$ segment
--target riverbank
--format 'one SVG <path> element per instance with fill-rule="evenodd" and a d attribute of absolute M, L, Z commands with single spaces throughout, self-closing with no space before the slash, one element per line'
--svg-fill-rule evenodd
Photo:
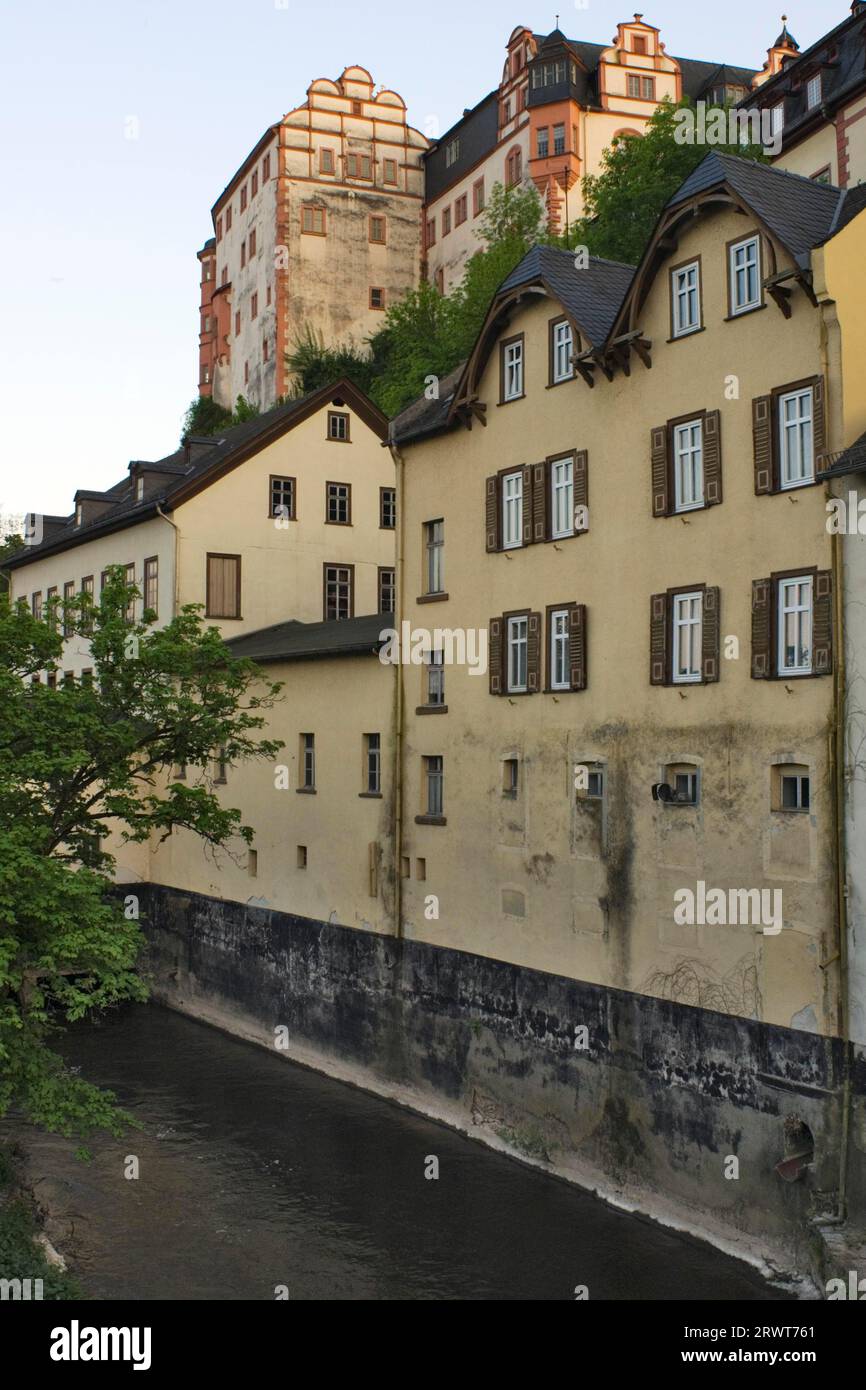
<path fill-rule="evenodd" d="M 22 1169 L 26 1160 L 20 1148 L 0 1137 L 0 1281 L 8 1281 L 1 1286 L 9 1289 L 8 1297 L 29 1300 L 78 1300 L 84 1297 L 77 1280 L 65 1269 L 65 1263 L 48 1240 L 43 1228 L 43 1216 L 33 1194 L 22 1180 Z"/>

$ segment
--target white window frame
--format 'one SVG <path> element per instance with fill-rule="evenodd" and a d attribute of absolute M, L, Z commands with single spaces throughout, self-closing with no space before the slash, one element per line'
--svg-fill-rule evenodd
<path fill-rule="evenodd" d="M 444 760 L 442 755 L 428 755 L 425 760 L 426 790 L 426 812 L 428 816 L 442 817 L 444 813 Z"/>
<path fill-rule="evenodd" d="M 504 475 L 502 479 L 502 516 L 503 550 L 521 547 L 523 540 L 523 474 L 521 469 Z"/>
<path fill-rule="evenodd" d="M 785 123 L 785 106 L 784 101 L 778 103 L 771 108 L 771 133 L 774 136 L 783 132 Z"/>
<path fill-rule="evenodd" d="M 731 246 L 729 250 L 731 297 L 729 312 L 732 317 L 760 306 L 761 301 L 760 252 L 760 238 L 756 235 Z M 753 270 L 754 276 L 754 292 L 753 297 L 740 299 L 739 295 L 741 276 L 744 280 L 747 293 L 750 274 Z M 742 252 L 742 263 L 738 265 L 738 256 Z"/>
<path fill-rule="evenodd" d="M 703 419 L 699 418 L 673 426 L 673 441 L 675 512 L 679 513 L 704 507 L 703 436 Z"/>
<path fill-rule="evenodd" d="M 506 344 L 503 349 L 504 356 L 503 369 L 503 401 L 509 401 L 521 398 L 524 394 L 523 383 L 523 354 L 524 344 L 522 339 Z"/>
<path fill-rule="evenodd" d="M 695 591 L 672 595 L 672 681 L 676 684 L 699 683 L 701 678 L 702 621 L 703 591 Z M 681 671 L 681 657 L 690 654 L 695 664 Z M 683 645 L 684 639 L 688 645 L 685 651 Z"/>
<path fill-rule="evenodd" d="M 370 795 L 381 794 L 381 737 L 379 733 L 370 733 L 365 736 L 367 761 L 367 784 L 365 790 Z"/>
<path fill-rule="evenodd" d="M 814 394 L 812 386 L 782 394 L 778 399 L 779 479 L 780 490 L 786 490 L 814 483 L 815 464 L 814 451 Z M 801 403 L 808 399 L 807 410 L 798 409 L 796 418 L 790 421 L 785 418 L 787 403 L 792 402 Z M 804 428 L 808 426 L 808 458 L 804 443 Z M 793 464 L 799 464 L 800 472 L 794 475 L 791 471 Z M 794 438 L 797 443 L 792 447 Z"/>
<path fill-rule="evenodd" d="M 440 648 L 428 651 L 426 655 L 426 676 L 427 682 L 426 703 L 431 706 L 441 706 L 445 704 L 444 663 L 444 650 Z"/>
<path fill-rule="evenodd" d="M 822 78 L 820 72 L 810 77 L 806 85 L 806 104 L 807 110 L 813 110 L 821 104 L 822 100 Z"/>
<path fill-rule="evenodd" d="M 604 768 L 600 766 L 594 767 L 590 766 L 588 769 L 587 787 L 585 793 L 586 799 L 601 800 L 604 796 L 604 781 L 605 775 Z M 595 790 L 593 784 L 593 779 L 595 779 Z"/>
<path fill-rule="evenodd" d="M 311 733 L 302 734 L 303 744 L 302 787 L 306 790 L 315 789 L 316 782 L 315 773 L 315 735 Z"/>
<path fill-rule="evenodd" d="M 784 812 L 801 811 L 809 811 L 811 807 L 811 796 L 810 773 L 805 773 L 779 771 L 779 810 Z M 795 804 L 791 806 L 784 804 L 784 787 L 786 782 L 793 782 L 795 786 Z M 803 791 L 804 783 L 807 789 L 805 805 L 803 799 Z"/>
<path fill-rule="evenodd" d="M 701 326 L 701 301 L 700 262 L 694 261 L 686 265 L 679 267 L 671 272 L 671 288 L 673 308 L 672 328 L 674 338 L 682 337 L 699 330 Z M 689 306 L 688 319 L 683 318 L 683 306 Z M 693 297 L 694 316 L 690 311 Z M 693 276 L 694 283 L 688 283 Z"/>
<path fill-rule="evenodd" d="M 814 583 L 812 575 L 800 575 L 778 580 L 777 611 L 777 675 L 813 674 Z M 786 618 L 791 614 L 805 614 L 805 618 L 799 620 L 797 648 L 805 647 L 808 652 L 808 661 L 788 664 L 786 660 Z M 806 601 L 802 602 L 799 595 L 800 585 L 806 585 Z M 796 585 L 798 591 L 793 601 L 789 599 L 790 592 Z M 803 641 L 804 633 L 807 640 Z"/>
<path fill-rule="evenodd" d="M 688 768 L 684 771 L 675 771 L 673 777 L 673 788 L 675 795 L 673 802 L 667 804 L 683 806 L 698 806 L 700 798 L 700 777 L 698 768 Z M 679 795 L 676 784 L 679 778 L 686 778 L 687 786 L 693 794 L 685 800 L 678 800 Z"/>
<path fill-rule="evenodd" d="M 526 693 L 528 686 L 528 624 L 529 620 L 527 615 L 518 615 L 507 619 L 507 676 L 506 685 L 509 693 Z M 515 674 L 517 679 L 512 679 Z"/>
<path fill-rule="evenodd" d="M 554 540 L 574 535 L 574 457 L 570 455 L 552 461 L 550 466 L 551 508 L 551 530 Z"/>
<path fill-rule="evenodd" d="M 574 369 L 572 364 L 573 344 L 573 331 L 570 323 L 566 320 L 555 324 L 553 332 L 553 381 L 555 384 L 574 378 Z"/>
<path fill-rule="evenodd" d="M 444 520 L 440 518 L 425 523 L 426 566 L 427 574 L 427 594 L 444 593 Z"/>
<path fill-rule="evenodd" d="M 569 627 L 569 609 L 553 610 L 550 615 L 549 641 L 550 645 L 550 689 L 555 690 L 570 690 Z"/>

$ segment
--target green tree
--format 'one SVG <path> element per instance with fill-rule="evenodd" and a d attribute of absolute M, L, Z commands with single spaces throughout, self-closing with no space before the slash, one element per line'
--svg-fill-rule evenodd
<path fill-rule="evenodd" d="M 220 405 L 211 397 L 200 397 L 193 400 L 187 410 L 182 427 L 182 440 L 190 435 L 199 436 L 208 436 L 218 434 L 228 428 L 255 418 L 260 414 L 259 407 L 246 399 L 243 395 L 238 395 L 234 412 Z"/>
<path fill-rule="evenodd" d="M 666 98 L 654 113 L 641 136 L 617 137 L 604 153 L 600 172 L 583 179 L 584 216 L 576 221 L 559 244 L 586 245 L 591 254 L 630 264 L 638 264 L 663 208 L 691 172 L 711 150 L 762 161 L 766 158 L 760 145 L 678 143 L 675 138 L 678 111 L 692 107 L 688 98 L 676 104 Z"/>
<path fill-rule="evenodd" d="M 252 842 L 253 830 L 215 796 L 209 772 L 217 749 L 229 764 L 276 755 L 281 743 L 255 737 L 281 686 L 264 681 L 252 663 L 230 659 L 217 628 L 204 628 L 198 606 L 190 606 L 160 629 L 149 611 L 135 624 L 127 620 L 127 606 L 138 591 L 113 567 L 97 608 L 85 596 L 50 604 L 44 621 L 36 622 L 25 604 L 0 600 L 0 992 L 0 1116 L 14 1104 L 31 1123 L 68 1134 L 103 1126 L 117 1133 L 123 1121 L 112 1096 L 69 1072 L 49 1043 L 61 1025 L 123 1000 L 144 998 L 146 989 L 134 969 L 142 940 L 134 905 L 112 888 L 113 857 L 104 838 L 113 830 L 123 842 L 162 841 L 178 826 L 195 833 L 214 853 Z M 30 682 L 41 670 L 54 668 L 62 652 L 59 618 L 70 633 L 90 643 L 93 680 L 54 688 Z M 174 779 L 174 767 L 187 764 L 187 779 Z"/>

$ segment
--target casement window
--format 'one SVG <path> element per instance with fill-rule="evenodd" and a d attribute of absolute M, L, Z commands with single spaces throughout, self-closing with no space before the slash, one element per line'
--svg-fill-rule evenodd
<path fill-rule="evenodd" d="M 602 800 L 604 796 L 604 769 L 600 764 L 583 764 L 586 768 L 586 787 L 581 786 L 576 788 L 576 796 L 578 800 Z"/>
<path fill-rule="evenodd" d="M 566 64 L 565 59 L 558 59 L 550 62 L 536 64 L 531 71 L 531 84 L 533 88 L 563 84 L 568 75 L 572 83 L 576 83 L 576 67 L 574 63 Z"/>
<path fill-rule="evenodd" d="M 241 331 L 241 315 L 240 310 L 237 310 L 235 314 L 235 336 L 238 337 Z"/>
<path fill-rule="evenodd" d="M 373 310 L 385 310 L 385 289 L 382 287 L 370 287 L 369 296 L 369 308 Z"/>
<path fill-rule="evenodd" d="M 384 215 L 376 214 L 371 214 L 369 218 L 369 242 L 376 244 L 386 244 L 386 219 Z"/>
<path fill-rule="evenodd" d="M 832 573 L 815 569 L 797 573 L 788 572 L 752 582 L 752 677 L 758 679 L 829 675 L 832 671 Z"/>
<path fill-rule="evenodd" d="M 441 220 L 441 224 L 442 236 L 444 237 L 450 233 L 451 229 L 451 211 L 450 207 L 442 209 Z"/>
<path fill-rule="evenodd" d="M 249 362 L 247 359 L 244 364 L 244 380 L 245 384 L 249 384 Z"/>
<path fill-rule="evenodd" d="M 718 505 L 722 500 L 721 419 L 719 411 L 704 411 L 691 417 L 668 421 L 665 425 L 652 428 L 650 438 L 652 506 L 654 517 L 664 517 L 695 509 Z"/>
<path fill-rule="evenodd" d="M 383 181 L 387 184 L 397 184 L 397 162 L 392 159 L 385 159 L 383 162 Z"/>
<path fill-rule="evenodd" d="M 144 562 L 143 579 L 143 587 L 144 609 L 152 611 L 158 617 L 158 557 L 147 557 Z"/>
<path fill-rule="evenodd" d="M 352 114 L 357 115 L 361 115 L 363 112 L 363 106 L 361 100 L 357 99 L 353 99 L 351 104 Z"/>
<path fill-rule="evenodd" d="M 94 684 L 94 675 L 93 668 L 83 668 L 80 674 L 80 682 L 82 687 L 87 688 L 92 688 Z"/>
<path fill-rule="evenodd" d="M 257 170 L 252 172 L 251 177 L 251 197 L 256 197 L 258 190 L 258 184 L 259 176 Z"/>
<path fill-rule="evenodd" d="M 221 216 L 217 218 L 216 227 L 216 239 L 218 243 L 222 239 L 223 231 L 223 220 Z"/>
<path fill-rule="evenodd" d="M 236 554 L 208 553 L 206 559 L 206 617 L 221 619 L 241 619 L 241 556 Z"/>
<path fill-rule="evenodd" d="M 240 190 L 240 212 L 243 212 L 247 206 L 247 186 L 245 183 Z"/>
<path fill-rule="evenodd" d="M 74 581 L 66 581 L 63 587 L 64 610 L 63 621 L 63 637 L 69 637 L 73 634 L 74 619 L 73 614 L 69 611 L 67 605 L 75 598 L 75 585 Z"/>
<path fill-rule="evenodd" d="M 521 398 L 524 394 L 524 334 L 500 342 L 500 404 Z"/>
<path fill-rule="evenodd" d="M 713 683 L 719 680 L 720 654 L 720 592 L 717 586 L 694 585 L 652 595 L 650 614 L 650 683 L 654 685 L 693 683 Z"/>
<path fill-rule="evenodd" d="M 134 563 L 126 564 L 125 571 L 125 582 L 128 587 L 134 586 L 136 582 L 135 573 L 135 567 Z M 125 613 L 126 621 L 132 623 L 135 619 L 135 608 L 136 600 L 135 595 L 131 596 L 127 605 Z"/>
<path fill-rule="evenodd" d="M 258 296 L 257 292 L 254 292 L 251 297 L 251 319 L 255 320 L 258 315 Z"/>
<path fill-rule="evenodd" d="M 81 621 L 81 631 L 85 634 L 91 633 L 93 629 L 94 575 L 83 576 L 81 583 L 82 608 Z"/>
<path fill-rule="evenodd" d="M 272 298 L 272 290 L 270 284 L 266 288 L 266 307 L 270 307 Z"/>
<path fill-rule="evenodd" d="M 520 149 L 515 149 L 509 154 L 506 162 L 507 178 L 507 187 L 512 187 L 520 183 L 522 176 L 522 153 Z"/>
<path fill-rule="evenodd" d="M 519 760 L 515 758 L 509 758 L 502 761 L 502 795 L 506 798 L 516 800 L 519 792 Z"/>
<path fill-rule="evenodd" d="M 696 260 L 686 265 L 674 268 L 671 272 L 671 308 L 672 338 L 684 336 L 696 331 L 702 326 L 701 318 L 700 263 Z"/>
<path fill-rule="evenodd" d="M 378 567 L 378 611 L 384 613 L 391 613 L 395 612 L 396 588 L 396 570 L 391 567 Z"/>
<path fill-rule="evenodd" d="M 771 132 L 774 137 L 783 132 L 785 121 L 785 103 L 782 101 L 773 106 L 771 110 Z"/>
<path fill-rule="evenodd" d="M 262 345 L 262 354 L 263 362 L 268 362 L 269 358 L 269 343 L 267 338 L 263 336 Z"/>
<path fill-rule="evenodd" d="M 429 248 L 436 244 L 436 224 L 435 217 L 428 219 L 426 225 L 426 246 Z"/>
<path fill-rule="evenodd" d="M 343 620 L 353 617 L 354 608 L 354 565 L 325 564 L 324 569 L 324 621 Z"/>
<path fill-rule="evenodd" d="M 244 268 L 246 264 L 246 238 L 241 243 L 241 247 L 240 258 L 241 268 Z"/>
<path fill-rule="evenodd" d="M 256 255 L 257 236 L 256 229 L 252 229 L 249 234 L 249 255 L 251 259 Z"/>
<path fill-rule="evenodd" d="M 296 861 L 298 869 L 303 870 L 307 869 L 308 859 L 308 853 L 307 846 L 303 845 L 298 845 L 296 851 L 297 857 Z"/>
<path fill-rule="evenodd" d="M 376 796 L 381 795 L 381 738 L 379 733 L 364 734 L 365 775 L 365 790 L 367 795 Z"/>
<path fill-rule="evenodd" d="M 491 619 L 489 625 L 489 691 L 493 695 L 535 693 L 540 691 L 542 619 L 539 613 L 522 611 L 503 614 Z"/>
<path fill-rule="evenodd" d="M 141 502 L 144 497 L 144 479 L 140 477 L 136 479 L 135 484 L 134 500 L 137 502 Z M 209 323 L 209 319 L 205 321 Z"/>
<path fill-rule="evenodd" d="M 34 620 L 42 622 L 43 602 L 42 590 L 32 593 L 31 600 L 31 612 Z"/>
<path fill-rule="evenodd" d="M 80 503 L 75 506 L 74 526 L 77 528 L 81 526 L 83 518 L 83 507 Z"/>
<path fill-rule="evenodd" d="M 760 237 L 756 235 L 729 245 L 729 315 L 734 316 L 761 306 Z"/>
<path fill-rule="evenodd" d="M 773 770 L 772 807 L 773 811 L 790 812 L 810 811 L 810 777 L 808 768 L 800 765 L 778 765 Z"/>
<path fill-rule="evenodd" d="M 380 529 L 394 529 L 396 525 L 396 489 L 392 487 L 380 487 Z"/>
<path fill-rule="evenodd" d="M 455 200 L 454 209 L 454 218 L 455 226 L 459 226 L 467 220 L 467 194 L 462 194 Z"/>
<path fill-rule="evenodd" d="M 436 289 L 439 294 L 444 296 L 445 291 L 444 282 L 444 269 L 440 267 L 436 269 L 434 276 L 434 284 Z"/>
<path fill-rule="evenodd" d="M 437 519 L 424 523 L 426 594 L 436 594 L 444 592 L 444 519 Z"/>
<path fill-rule="evenodd" d="M 367 180 L 371 179 L 371 156 L 363 154 L 347 154 L 346 159 L 346 173 L 348 177 L 359 178 Z"/>
<path fill-rule="evenodd" d="M 232 228 L 232 219 L 233 211 L 232 206 L 230 203 L 225 210 L 225 227 L 227 232 Z"/>
<path fill-rule="evenodd" d="M 546 632 L 547 648 L 545 689 L 549 692 L 582 691 L 587 687 L 587 611 L 585 605 L 571 602 L 547 606 L 546 615 Z"/>
<path fill-rule="evenodd" d="M 631 98 L 636 98 L 651 101 L 655 99 L 655 80 L 651 77 L 629 74 L 627 78 L 627 95 Z"/>
<path fill-rule="evenodd" d="M 755 398 L 752 403 L 755 494 L 774 493 L 815 483 L 816 462 L 825 451 L 825 391 L 823 377 L 816 377 L 774 389 L 771 395 Z"/>
<path fill-rule="evenodd" d="M 484 210 L 485 204 L 485 189 L 484 180 L 483 178 L 476 181 L 473 185 L 473 217 L 477 216 Z"/>
<path fill-rule="evenodd" d="M 303 234 L 325 236 L 326 232 L 326 209 L 322 206 L 311 204 L 303 204 L 301 211 L 301 230 Z"/>
<path fill-rule="evenodd" d="M 48 689 L 52 690 L 56 690 L 57 686 L 57 673 L 55 669 L 54 671 L 48 671 L 46 677 L 46 684 Z"/>
<path fill-rule="evenodd" d="M 334 174 L 334 153 L 332 149 L 326 147 L 320 148 L 319 155 L 319 165 L 320 173 L 330 174 Z"/>
<path fill-rule="evenodd" d="M 647 55 L 647 41 L 646 36 L 638 35 L 632 35 L 632 48 L 634 53 L 643 56 Z"/>
<path fill-rule="evenodd" d="M 574 370 L 572 360 L 574 349 L 574 338 L 572 326 L 568 319 L 560 318 L 551 321 L 549 329 L 550 338 L 549 347 L 550 363 L 549 384 L 554 385 L 574 378 Z"/>
<path fill-rule="evenodd" d="M 574 456 L 559 459 L 555 459 L 550 462 L 551 534 L 553 540 L 573 535 L 575 528 L 574 477 Z"/>
<path fill-rule="evenodd" d="M 426 689 L 425 693 L 427 705 L 438 707 L 445 705 L 445 680 L 444 651 L 440 649 L 432 649 L 426 654 L 425 669 Z"/>
<path fill-rule="evenodd" d="M 565 128 L 564 124 L 555 124 L 553 127 L 553 155 L 562 155 L 566 152 L 565 133 Z"/>
<path fill-rule="evenodd" d="M 457 162 L 460 152 L 460 141 L 459 137 L 455 137 L 448 142 L 445 147 L 445 164 L 446 168 L 450 167 Z"/>
<path fill-rule="evenodd" d="M 326 482 L 326 523 L 340 525 L 351 525 L 351 485 L 339 482 Z"/>
<path fill-rule="evenodd" d="M 55 586 L 49 586 L 46 592 L 46 620 L 53 631 L 57 626 L 57 610 L 58 588 Z M 105 572 L 103 572 L 103 579 L 105 579 Z"/>
<path fill-rule="evenodd" d="M 287 520 L 296 520 L 296 482 L 295 478 L 271 475 L 269 489 L 269 517 Z"/>
<path fill-rule="evenodd" d="M 270 154 L 264 155 L 262 166 L 262 178 L 263 182 L 267 182 L 270 178 Z"/>
<path fill-rule="evenodd" d="M 541 159 L 547 159 L 549 152 L 549 128 L 545 126 L 538 128 L 537 135 L 537 157 Z"/>
<path fill-rule="evenodd" d="M 673 799 L 663 804 L 670 806 L 698 806 L 700 799 L 700 769 L 692 764 L 670 764 L 664 770 L 664 780 L 673 792 Z"/>
<path fill-rule="evenodd" d="M 822 100 L 822 81 L 821 74 L 819 73 L 812 76 L 808 81 L 806 85 L 806 106 L 809 111 L 820 105 Z"/>
<path fill-rule="evenodd" d="M 502 479 L 502 497 L 503 549 L 517 548 L 523 544 L 523 470 L 506 474 Z"/>
<path fill-rule="evenodd" d="M 327 438 L 332 441 L 341 442 L 350 442 L 350 417 L 346 412 L 329 411 L 327 418 Z"/>
<path fill-rule="evenodd" d="M 440 755 L 427 756 L 423 759 L 424 767 L 425 799 L 426 816 L 439 819 L 444 817 L 444 758 Z"/>
<path fill-rule="evenodd" d="M 305 791 L 314 791 L 316 784 L 315 737 L 314 733 L 301 733 L 299 739 L 299 771 L 300 775 L 299 788 Z"/>
<path fill-rule="evenodd" d="M 69 670 L 63 673 L 62 684 L 64 688 L 73 688 L 75 685 L 75 676 L 73 671 Z"/>
<path fill-rule="evenodd" d="M 528 689 L 528 632 L 529 614 L 509 617 L 506 624 L 506 688 L 509 693 L 526 693 Z"/>

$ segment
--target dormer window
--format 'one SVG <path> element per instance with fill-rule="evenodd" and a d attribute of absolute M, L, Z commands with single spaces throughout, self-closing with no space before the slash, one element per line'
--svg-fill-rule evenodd
<path fill-rule="evenodd" d="M 819 73 L 812 76 L 808 81 L 806 87 L 806 106 L 809 111 L 821 104 L 822 96 L 822 83 L 821 74 Z"/>
<path fill-rule="evenodd" d="M 450 167 L 458 160 L 460 152 L 460 141 L 459 137 L 455 137 L 448 142 L 445 147 L 445 164 L 446 168 Z"/>
<path fill-rule="evenodd" d="M 144 493 L 144 479 L 141 477 L 137 477 L 135 484 L 135 501 L 140 503 L 143 499 Z"/>
<path fill-rule="evenodd" d="M 781 134 L 784 128 L 785 118 L 785 109 L 784 102 L 780 102 L 771 108 L 771 132 L 773 136 Z"/>
<path fill-rule="evenodd" d="M 697 331 L 701 326 L 700 283 L 700 263 L 696 261 L 683 266 L 674 268 L 671 272 L 671 295 L 672 337 L 676 338 Z"/>
<path fill-rule="evenodd" d="M 80 503 L 75 506 L 75 527 L 80 527 L 82 523 L 83 513 L 82 505 Z"/>

